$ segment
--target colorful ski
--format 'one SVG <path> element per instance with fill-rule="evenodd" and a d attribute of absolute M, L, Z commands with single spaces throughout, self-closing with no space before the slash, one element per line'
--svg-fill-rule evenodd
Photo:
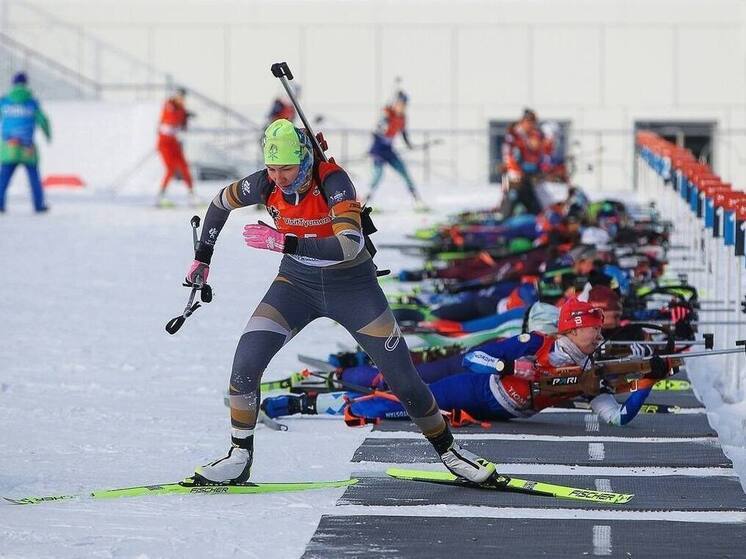
<path fill-rule="evenodd" d="M 302 354 L 298 354 L 297 358 L 300 362 L 313 368 L 321 372 L 328 373 L 332 373 L 338 370 L 334 365 L 323 359 L 316 358 Z"/>
<path fill-rule="evenodd" d="M 461 479 L 448 472 L 408 469 L 390 468 L 385 471 L 389 476 L 399 479 L 434 483 L 491 490 L 523 493 L 541 496 L 548 496 L 563 499 L 578 500 L 604 504 L 624 504 L 629 502 L 635 495 L 577 488 L 510 477 L 507 486 L 476 485 Z"/>
<path fill-rule="evenodd" d="M 261 392 L 267 392 L 288 389 L 300 383 L 309 376 L 306 371 L 294 372 L 288 377 L 272 381 L 266 381 L 261 383 Z"/>
<path fill-rule="evenodd" d="M 650 414 L 661 413 L 671 413 L 673 414 L 682 413 L 683 409 L 679 406 L 673 405 L 658 404 L 652 403 L 650 404 L 643 404 L 640 409 L 640 413 Z"/>
<path fill-rule="evenodd" d="M 674 379 L 665 379 L 659 381 L 653 386 L 653 390 L 678 391 L 690 390 L 692 387 L 690 381 L 686 380 Z"/>
<path fill-rule="evenodd" d="M 124 497 L 134 497 L 171 494 L 206 494 L 210 495 L 225 494 L 263 494 L 283 492 L 290 492 L 343 487 L 357 483 L 357 479 L 330 481 L 279 483 L 250 483 L 239 485 L 197 485 L 190 483 L 191 477 L 181 482 L 158 485 L 149 485 L 93 491 L 89 494 L 72 495 L 38 496 L 19 498 L 2 497 L 7 503 L 18 505 L 35 504 L 68 500 L 89 499 L 110 499 Z"/>
<path fill-rule="evenodd" d="M 307 369 L 302 371 L 293 373 L 288 377 L 281 379 L 270 381 L 261 382 L 261 389 L 262 393 L 275 392 L 273 391 L 299 389 L 301 392 L 304 387 L 308 389 L 314 389 L 320 391 L 330 387 L 330 383 L 313 375 Z M 224 393 L 224 405 L 230 409 L 230 394 Z"/>

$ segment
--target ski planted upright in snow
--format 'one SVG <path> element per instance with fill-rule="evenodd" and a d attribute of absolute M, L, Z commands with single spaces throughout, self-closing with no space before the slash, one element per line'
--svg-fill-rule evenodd
<path fill-rule="evenodd" d="M 24 505 L 83 499 L 95 499 L 99 500 L 126 497 L 138 497 L 155 495 L 178 494 L 222 495 L 229 494 L 263 494 L 285 492 L 292 492 L 343 487 L 357 483 L 357 479 L 353 478 L 345 480 L 280 483 L 247 483 L 238 485 L 218 484 L 195 484 L 192 478 L 187 478 L 181 482 L 152 485 L 146 485 L 114 489 L 96 490 L 88 494 L 43 496 L 35 496 L 20 498 L 2 497 L 8 503 L 16 505 Z"/>
<path fill-rule="evenodd" d="M 499 475 L 496 484 L 485 484 L 479 485 L 463 480 L 448 472 L 425 470 L 394 468 L 390 468 L 385 471 L 391 477 L 404 480 L 425 482 L 490 490 L 522 493 L 540 496 L 546 496 L 564 499 L 577 500 L 605 504 L 624 504 L 629 502 L 635 495 L 578 488 Z"/>

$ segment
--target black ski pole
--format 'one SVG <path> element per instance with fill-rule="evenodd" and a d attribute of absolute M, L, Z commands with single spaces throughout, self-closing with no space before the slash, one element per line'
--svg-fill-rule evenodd
<path fill-rule="evenodd" d="M 271 69 L 272 74 L 280 80 L 284 88 L 295 108 L 312 141 L 317 152 L 324 161 L 328 161 L 321 144 L 314 133 L 309 122 L 306 117 L 293 91 L 289 84 L 289 80 L 293 80 L 293 76 L 286 62 L 282 62 L 272 64 Z"/>
<path fill-rule="evenodd" d="M 317 136 L 314 132 L 299 103 L 289 83 L 293 78 L 292 72 L 286 62 L 279 62 L 271 65 L 271 71 L 273 75 L 279 79 L 292 103 L 313 143 L 314 151 L 322 161 L 326 162 L 330 161 L 325 154 L 325 151 L 328 147 L 321 133 Z M 362 226 L 366 247 L 373 257 L 375 254 L 376 250 L 369 236 L 377 231 L 371 219 L 369 214 L 371 210 L 363 204 L 361 211 Z M 379 277 L 389 274 L 391 270 L 377 270 L 375 274 Z"/>
<path fill-rule="evenodd" d="M 189 298 L 182 315 L 175 317 L 167 322 L 165 329 L 171 335 L 175 334 L 181 327 L 187 318 L 197 310 L 201 306 L 200 302 L 193 302 L 197 291 L 200 291 L 200 297 L 202 302 L 207 303 L 211 302 L 213 297 L 212 289 L 201 277 L 197 277 L 192 284 L 184 283 L 182 286 L 191 287 Z M 198 242 L 197 234 L 197 230 L 200 224 L 200 217 L 195 215 L 191 218 L 190 223 L 192 228 L 193 246 L 195 250 Z"/>

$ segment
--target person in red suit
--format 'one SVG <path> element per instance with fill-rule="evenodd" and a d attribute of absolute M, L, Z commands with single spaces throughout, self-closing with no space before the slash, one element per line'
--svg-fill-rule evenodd
<path fill-rule="evenodd" d="M 280 119 L 285 119 L 291 122 L 294 122 L 296 117 L 296 111 L 291 101 L 287 98 L 281 97 L 276 97 L 268 114 L 268 124 Z"/>
<path fill-rule="evenodd" d="M 535 193 L 533 182 L 540 173 L 546 147 L 543 134 L 537 123 L 538 119 L 535 112 L 530 109 L 525 109 L 521 119 L 508 128 L 502 147 L 502 160 L 506 185 L 502 210 L 505 217 L 509 217 L 516 213 L 516 207 L 520 204 L 527 213 L 536 215 L 541 211 L 542 207 Z"/>
<path fill-rule="evenodd" d="M 163 160 L 165 167 L 165 173 L 161 182 L 157 206 L 168 205 L 165 196 L 166 190 L 170 181 L 175 175 L 179 177 L 185 182 L 188 189 L 190 198 L 194 201 L 193 181 L 188 164 L 184 156 L 180 135 L 186 130 L 189 118 L 195 115 L 186 110 L 185 103 L 186 92 L 185 88 L 179 88 L 174 95 L 166 100 L 162 110 L 159 123 L 157 148 Z"/>

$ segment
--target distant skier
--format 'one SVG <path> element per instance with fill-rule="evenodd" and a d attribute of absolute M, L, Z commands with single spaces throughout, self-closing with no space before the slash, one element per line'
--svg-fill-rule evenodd
<path fill-rule="evenodd" d="M 566 148 L 565 143 L 565 139 L 562 128 L 558 122 L 552 121 L 548 121 L 541 124 L 540 129 L 544 137 L 542 149 L 543 151 L 540 169 L 547 179 L 564 183 L 569 183 L 569 177 L 566 162 L 565 152 Z"/>
<path fill-rule="evenodd" d="M 265 131 L 263 149 L 266 168 L 222 189 L 213 200 L 207 212 L 193 263 L 185 276 L 188 284 L 206 280 L 215 243 L 232 210 L 256 204 L 265 204 L 277 228 L 261 223 L 244 226 L 244 240 L 249 247 L 283 253 L 279 273 L 246 325 L 235 352 L 229 390 L 232 444 L 226 456 L 196 469 L 195 479 L 212 483 L 241 483 L 248 480 L 253 459 L 254 431 L 259 411 L 261 377 L 270 360 L 297 333 L 317 317 L 328 317 L 345 327 L 385 373 L 387 381 L 450 471 L 474 482 L 484 482 L 495 474 L 495 466 L 456 444 L 430 392 L 415 370 L 406 344 L 376 277 L 376 269 L 366 245 L 361 223 L 361 207 L 348 175 L 334 162 L 320 161 L 314 154 L 310 137 L 287 120 L 281 119 L 271 124 Z"/>
<path fill-rule="evenodd" d="M 296 115 L 296 111 L 294 106 L 290 99 L 285 95 L 280 95 L 275 98 L 271 107 L 267 115 L 267 123 L 265 127 L 277 120 L 284 119 L 295 123 Z M 299 97 L 301 88 L 297 84 L 293 83 L 293 91 L 296 97 Z"/>
<path fill-rule="evenodd" d="M 542 208 L 534 190 L 534 182 L 541 172 L 541 164 L 544 159 L 546 147 L 543 134 L 538 126 L 536 113 L 530 109 L 525 109 L 521 119 L 510 126 L 507 131 L 502 146 L 502 159 L 506 184 L 502 208 L 503 217 L 510 217 L 515 213 L 519 204 L 523 206 L 525 211 L 532 214 L 538 214 Z"/>
<path fill-rule="evenodd" d="M 5 212 L 6 191 L 18 163 L 25 166 L 31 188 L 34 208 L 37 213 L 46 212 L 49 208 L 45 203 L 43 191 L 38 169 L 38 152 L 33 140 L 35 128 L 38 123 L 47 140 L 51 142 L 51 132 L 49 120 L 42 110 L 39 103 L 33 96 L 27 85 L 28 81 L 25 73 L 19 72 L 13 78 L 11 88 L 5 96 L 0 99 L 0 114 L 2 141 L 0 149 L 0 212 Z"/>
<path fill-rule="evenodd" d="M 169 205 L 165 195 L 170 180 L 177 174 L 186 184 L 193 205 L 196 201 L 193 188 L 193 180 L 186 160 L 183 151 L 181 136 L 187 128 L 189 118 L 195 115 L 186 110 L 185 103 L 186 92 L 185 88 L 179 88 L 174 95 L 166 100 L 161 113 L 158 134 L 157 148 L 163 160 L 165 167 L 165 173 L 161 182 L 157 205 L 162 207 Z"/>
<path fill-rule="evenodd" d="M 409 191 L 415 202 L 417 209 L 425 210 L 427 209 L 414 184 L 403 161 L 393 148 L 393 143 L 397 135 L 401 134 L 402 138 L 409 149 L 414 149 L 408 137 L 406 127 L 406 109 L 409 97 L 402 91 L 398 91 L 393 103 L 384 108 L 383 115 L 373 136 L 373 143 L 369 151 L 373 161 L 374 170 L 372 182 L 365 203 L 370 205 L 382 178 L 384 166 L 388 164 L 403 178 Z"/>

